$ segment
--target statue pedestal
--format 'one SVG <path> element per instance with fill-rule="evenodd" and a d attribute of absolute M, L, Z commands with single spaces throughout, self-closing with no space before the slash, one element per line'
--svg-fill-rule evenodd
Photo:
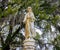
<path fill-rule="evenodd" d="M 24 45 L 24 50 L 35 50 L 35 41 L 32 37 L 31 39 L 25 39 L 24 42 L 23 47 Z"/>

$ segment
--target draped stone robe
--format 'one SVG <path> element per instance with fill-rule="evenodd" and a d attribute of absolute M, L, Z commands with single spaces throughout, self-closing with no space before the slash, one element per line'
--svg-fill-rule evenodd
<path fill-rule="evenodd" d="M 24 20 L 23 21 L 25 24 L 25 38 L 31 38 L 35 36 L 36 36 L 35 27 L 34 29 L 34 24 L 35 18 L 33 12 L 28 12 L 25 16 Z"/>

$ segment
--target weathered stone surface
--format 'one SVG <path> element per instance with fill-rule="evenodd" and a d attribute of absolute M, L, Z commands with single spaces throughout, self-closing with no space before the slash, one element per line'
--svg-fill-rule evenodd
<path fill-rule="evenodd" d="M 35 48 L 35 41 L 32 37 L 31 39 L 25 39 L 24 42 L 23 46 L 24 44 L 24 50 L 34 50 Z"/>

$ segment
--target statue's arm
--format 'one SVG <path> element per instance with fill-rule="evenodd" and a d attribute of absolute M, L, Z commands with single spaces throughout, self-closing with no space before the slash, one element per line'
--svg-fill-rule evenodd
<path fill-rule="evenodd" d="M 23 21 L 25 24 L 25 22 L 27 18 L 27 14 L 26 14 Z"/>
<path fill-rule="evenodd" d="M 37 20 L 36 19 L 33 13 L 33 20 Z"/>

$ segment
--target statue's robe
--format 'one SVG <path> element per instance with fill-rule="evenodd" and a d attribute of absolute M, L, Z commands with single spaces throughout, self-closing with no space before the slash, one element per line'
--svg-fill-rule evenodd
<path fill-rule="evenodd" d="M 25 25 L 25 38 L 27 38 L 34 37 L 36 33 L 35 32 L 34 24 L 35 18 L 33 13 L 31 12 L 26 14 L 24 19 Z"/>

